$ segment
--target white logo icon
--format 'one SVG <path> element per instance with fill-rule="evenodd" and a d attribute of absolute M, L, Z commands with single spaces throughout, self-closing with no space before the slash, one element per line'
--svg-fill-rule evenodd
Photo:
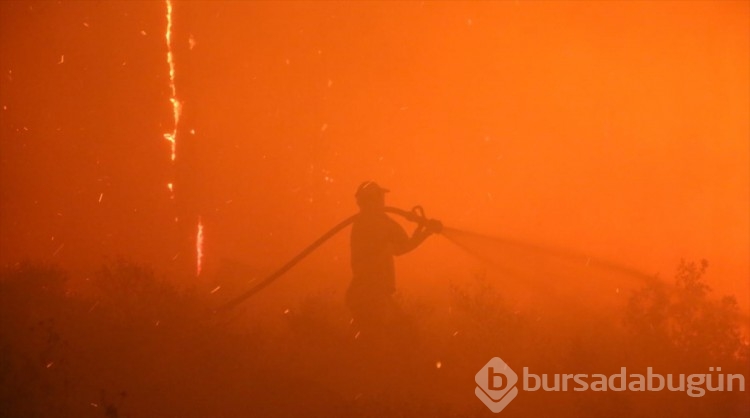
<path fill-rule="evenodd" d="M 518 376 L 503 360 L 498 357 L 493 357 L 475 376 L 475 380 L 478 386 L 475 389 L 476 396 L 494 413 L 498 413 L 504 409 L 518 394 L 518 388 L 515 386 L 518 380 Z"/>

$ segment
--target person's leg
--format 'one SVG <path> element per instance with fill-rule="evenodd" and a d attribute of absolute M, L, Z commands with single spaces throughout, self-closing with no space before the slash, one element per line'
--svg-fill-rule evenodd
<path fill-rule="evenodd" d="M 364 288 L 350 287 L 347 293 L 346 302 L 352 316 L 355 333 L 356 338 L 364 338 L 369 340 L 378 334 L 383 322 L 382 306 L 383 304 L 378 295 Z"/>
<path fill-rule="evenodd" d="M 386 301 L 385 312 L 386 320 L 384 326 L 388 333 L 392 345 L 400 351 L 407 351 L 416 349 L 418 341 L 417 334 L 417 327 L 413 320 L 402 308 L 396 299 L 392 297 L 388 297 Z"/>

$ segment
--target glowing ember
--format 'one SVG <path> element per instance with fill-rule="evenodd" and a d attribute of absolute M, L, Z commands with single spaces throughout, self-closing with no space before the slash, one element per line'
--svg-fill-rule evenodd
<path fill-rule="evenodd" d="M 204 240 L 203 231 L 203 225 L 201 220 L 199 216 L 196 238 L 196 271 L 197 275 L 200 275 L 202 269 L 203 249 L 203 238 Z"/>
<path fill-rule="evenodd" d="M 209 293 L 213 294 L 217 292 L 219 289 L 220 291 L 221 286 L 220 285 L 216 287 Z"/>

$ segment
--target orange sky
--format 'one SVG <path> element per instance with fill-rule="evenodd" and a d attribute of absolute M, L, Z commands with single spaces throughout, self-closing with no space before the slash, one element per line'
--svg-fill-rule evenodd
<path fill-rule="evenodd" d="M 162 2 L 1 2 L 0 7 L 0 260 L 5 264 L 26 258 L 54 261 L 73 269 L 92 268 L 106 257 L 124 255 L 167 270 L 192 263 L 196 216 L 205 220 L 207 266 L 231 257 L 268 272 L 356 209 L 352 195 L 360 181 L 372 179 L 392 189 L 389 203 L 406 208 L 419 203 L 447 225 L 591 252 L 669 278 L 680 258 L 710 260 L 709 283 L 748 304 L 750 289 L 750 10 L 749 2 L 573 2 L 424 3 L 174 2 L 174 45 L 177 96 L 184 102 L 176 164 L 172 166 L 163 133 L 173 129 L 165 40 L 166 10 Z M 436 243 L 407 262 L 440 265 Z M 347 274 L 347 264 L 318 257 L 309 264 Z M 327 251 L 347 257 L 344 239 Z M 176 200 L 171 200 L 165 183 L 175 180 Z"/>

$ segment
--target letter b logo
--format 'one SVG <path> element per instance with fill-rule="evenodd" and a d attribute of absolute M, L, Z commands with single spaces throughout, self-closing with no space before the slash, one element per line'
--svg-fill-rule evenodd
<path fill-rule="evenodd" d="M 493 357 L 475 376 L 475 381 L 478 385 L 475 389 L 475 394 L 492 412 L 497 413 L 503 410 L 518 394 L 518 390 L 515 386 L 518 380 L 518 376 L 503 360 L 498 357 Z"/>
<path fill-rule="evenodd" d="M 488 390 L 498 391 L 502 390 L 505 386 L 506 381 L 504 373 L 497 373 L 493 367 L 489 367 L 487 372 L 488 376 Z M 498 379 L 500 382 L 499 384 L 497 383 Z"/>

